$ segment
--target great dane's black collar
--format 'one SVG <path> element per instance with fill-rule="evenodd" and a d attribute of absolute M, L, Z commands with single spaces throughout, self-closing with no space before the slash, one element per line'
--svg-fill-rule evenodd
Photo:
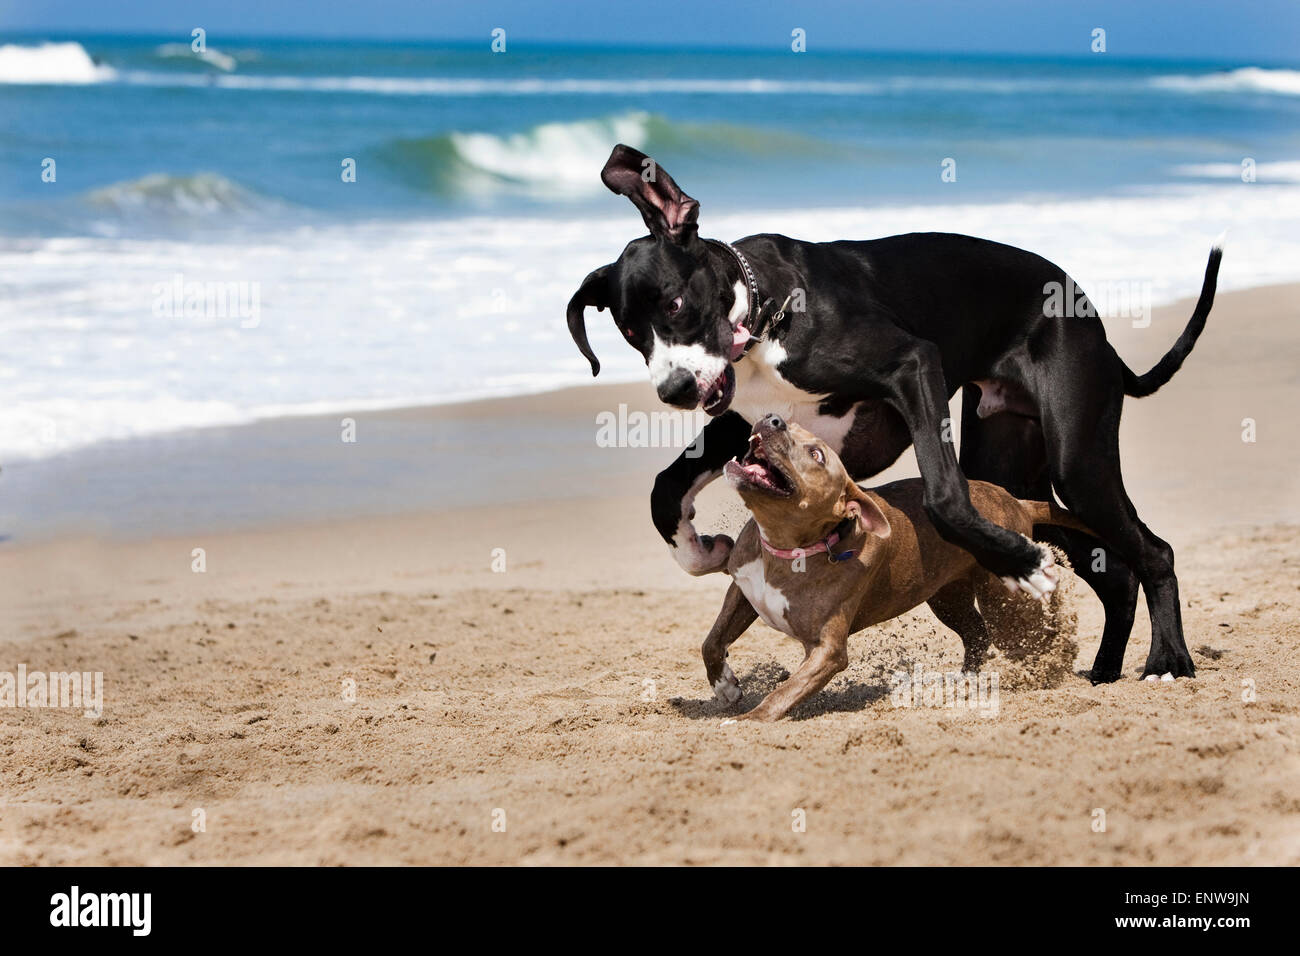
<path fill-rule="evenodd" d="M 775 300 L 769 298 L 761 301 L 755 273 L 744 255 L 736 248 L 723 240 L 709 239 L 708 241 L 725 248 L 737 262 L 748 289 L 748 313 L 743 323 L 745 328 L 750 334 L 750 338 L 737 360 L 742 357 L 770 331 L 776 328 L 785 316 L 785 305 L 773 316 L 769 310 Z"/>

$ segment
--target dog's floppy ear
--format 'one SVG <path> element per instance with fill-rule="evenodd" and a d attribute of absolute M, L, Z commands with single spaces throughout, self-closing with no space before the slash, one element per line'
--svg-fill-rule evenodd
<path fill-rule="evenodd" d="M 846 487 L 846 514 L 856 517 L 860 525 L 870 533 L 881 539 L 887 539 L 891 533 L 891 528 L 886 517 L 874 500 L 855 483 L 850 480 Z"/>
<path fill-rule="evenodd" d="M 602 181 L 612 192 L 628 197 L 640 211 L 652 235 L 683 245 L 696 235 L 699 204 L 680 189 L 670 175 L 649 157 L 633 148 L 620 144 L 615 146 L 601 174 Z"/>
<path fill-rule="evenodd" d="M 598 375 L 600 364 L 589 344 L 585 328 L 584 309 L 588 306 L 593 306 L 600 310 L 610 307 L 610 302 L 607 275 L 613 264 L 607 264 L 590 273 L 570 300 L 567 307 L 567 324 L 572 337 L 584 357 L 590 362 L 593 376 Z"/>

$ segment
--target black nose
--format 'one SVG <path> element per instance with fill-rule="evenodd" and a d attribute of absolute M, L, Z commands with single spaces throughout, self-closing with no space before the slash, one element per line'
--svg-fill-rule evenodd
<path fill-rule="evenodd" d="M 697 404 L 697 387 L 695 377 L 692 373 L 684 369 L 676 368 L 657 387 L 657 393 L 660 399 L 666 403 L 677 407 L 692 408 Z"/>
<path fill-rule="evenodd" d="M 784 431 L 787 427 L 785 421 L 780 417 L 774 414 L 770 414 L 764 418 L 762 423 L 769 428 L 778 431 Z"/>

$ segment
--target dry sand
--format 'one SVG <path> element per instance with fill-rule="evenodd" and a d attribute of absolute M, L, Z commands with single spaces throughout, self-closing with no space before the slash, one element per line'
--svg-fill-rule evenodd
<path fill-rule="evenodd" d="M 792 719 L 773 726 L 727 724 L 705 681 L 698 648 L 726 589 L 722 576 L 691 580 L 676 569 L 648 523 L 647 495 L 654 471 L 672 451 L 605 449 L 572 475 L 554 460 L 537 498 L 404 514 L 392 501 L 370 516 L 157 534 L 72 535 L 0 544 L 0 669 L 103 671 L 104 715 L 95 720 L 70 710 L 0 710 L 0 864 L 698 863 L 1139 864 L 1300 863 L 1300 585 L 1296 341 L 1298 288 L 1286 287 L 1222 295 L 1193 359 L 1159 395 L 1127 404 L 1123 443 L 1129 488 L 1145 520 L 1176 547 L 1194 680 L 1152 685 L 1135 681 L 1149 643 L 1147 616 L 1140 610 L 1121 683 L 1093 688 L 1084 677 L 1100 636 L 1101 608 L 1084 585 L 1072 588 L 1067 611 L 1078 614 L 1078 656 L 1055 688 L 1001 687 L 996 717 L 953 708 L 893 707 L 889 677 L 897 669 L 949 670 L 960 661 L 960 642 L 922 610 L 854 637 L 849 669 Z M 432 410 L 369 414 L 363 421 L 424 422 L 434 432 L 537 419 L 592 435 L 595 412 L 619 401 L 654 408 L 643 385 Z M 802 655 L 794 643 L 757 623 L 731 651 L 750 708 Z M 1133 367 L 1144 370 L 1174 338 L 1191 305 L 1158 311 L 1151 329 L 1111 328 L 1112 338 Z M 716 487 L 702 498 L 701 528 L 736 527 L 743 516 L 729 492 Z M 1255 418 L 1258 441 L 1241 441 L 1242 418 Z M 191 552 L 205 548 L 207 572 L 191 572 Z M 257 426 L 300 435 L 307 422 Z M 500 448 L 502 469 L 517 469 L 513 448 Z M 492 570 L 493 548 L 505 548 L 506 571 Z M 135 464 L 146 494 L 152 481 L 145 459 Z"/>

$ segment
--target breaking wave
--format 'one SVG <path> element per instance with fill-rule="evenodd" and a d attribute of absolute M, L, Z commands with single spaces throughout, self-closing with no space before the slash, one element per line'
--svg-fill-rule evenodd
<path fill-rule="evenodd" d="M 678 124 L 652 113 L 633 111 L 611 116 L 541 124 L 518 133 L 452 132 L 443 135 L 392 142 L 381 153 L 381 160 L 410 185 L 444 194 L 474 194 L 512 188 L 544 196 L 569 196 L 603 191 L 597 172 L 600 163 L 615 143 L 621 142 L 657 155 L 724 146 L 729 153 L 741 152 L 751 155 L 807 156 L 835 151 L 833 146 L 792 134 L 732 124 Z"/>
<path fill-rule="evenodd" d="M 1289 95 L 1300 95 L 1300 70 L 1284 69 L 1269 69 L 1252 66 L 1203 75 L 1173 75 L 1152 78 L 1151 84 L 1158 88 L 1185 93 L 1206 93 L 1223 92 L 1227 93 L 1250 92 Z"/>
<path fill-rule="evenodd" d="M 96 62 L 80 43 L 73 42 L 53 42 L 30 46 L 6 44 L 0 46 L 0 83 L 19 84 L 91 84 L 115 79 L 118 74 L 113 68 Z"/>

